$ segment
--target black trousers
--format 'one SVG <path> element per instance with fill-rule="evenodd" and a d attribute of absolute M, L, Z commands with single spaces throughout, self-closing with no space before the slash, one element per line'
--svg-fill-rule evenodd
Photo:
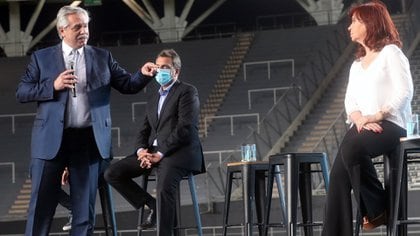
<path fill-rule="evenodd" d="M 59 194 L 58 201 L 58 203 L 64 207 L 68 210 L 71 211 L 71 200 L 69 194 L 62 189 L 61 190 Z"/>
<path fill-rule="evenodd" d="M 379 180 L 371 159 L 379 155 L 392 153 L 399 143 L 399 138 L 406 135 L 406 131 L 402 128 L 389 121 L 383 121 L 381 125 L 383 129 L 383 133 L 376 133 L 367 130 L 363 130 L 359 133 L 354 125 L 346 134 L 339 148 L 338 152 L 331 169 L 329 189 L 327 195 L 322 236 L 353 236 L 353 222 L 352 207 L 351 190 L 353 190 L 354 197 L 362 216 L 366 216 L 371 219 L 386 211 L 386 196 L 384 188 Z"/>
<path fill-rule="evenodd" d="M 164 157 L 158 164 L 153 166 L 156 170 L 157 183 L 156 190 L 157 201 L 158 221 L 159 222 L 157 232 L 158 236 L 171 236 L 175 221 L 176 201 L 176 191 L 179 184 L 183 177 L 187 175 L 190 171 L 186 169 L 178 168 L 169 165 L 166 158 L 171 158 L 169 157 Z M 140 168 L 140 161 L 137 160 L 137 155 L 133 154 L 111 165 L 105 172 L 105 180 L 119 192 L 134 208 L 138 209 L 148 202 L 150 202 L 153 197 L 146 191 L 139 186 L 133 179 L 142 175 L 149 175 L 152 169 Z"/>

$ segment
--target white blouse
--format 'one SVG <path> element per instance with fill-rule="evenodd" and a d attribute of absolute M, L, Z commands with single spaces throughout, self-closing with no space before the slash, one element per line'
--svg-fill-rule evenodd
<path fill-rule="evenodd" d="M 410 119 L 411 113 L 411 102 L 413 94 L 413 84 L 408 60 L 401 50 L 395 45 L 391 44 L 384 47 L 370 64 L 367 68 L 363 68 L 360 60 L 355 60 L 350 68 L 350 72 L 345 99 L 345 106 L 348 117 L 347 123 L 351 123 L 349 116 L 352 112 L 359 111 L 364 115 L 373 115 L 379 111 L 387 111 L 391 114 L 385 119 L 394 123 L 403 128 L 406 128 L 406 122 Z"/>

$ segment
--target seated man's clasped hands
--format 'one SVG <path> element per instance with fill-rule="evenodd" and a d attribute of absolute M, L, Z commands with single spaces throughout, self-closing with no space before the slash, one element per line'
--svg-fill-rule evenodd
<path fill-rule="evenodd" d="M 140 167 L 144 168 L 149 169 L 153 166 L 151 165 L 157 163 L 162 159 L 162 155 L 158 153 L 148 153 L 148 149 L 143 149 L 138 152 L 138 159 L 140 162 Z"/>

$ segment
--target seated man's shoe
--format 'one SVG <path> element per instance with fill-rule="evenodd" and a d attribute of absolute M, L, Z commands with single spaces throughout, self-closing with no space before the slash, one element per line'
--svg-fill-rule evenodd
<path fill-rule="evenodd" d="M 371 230 L 375 229 L 375 228 L 380 226 L 382 225 L 386 225 L 387 223 L 388 218 L 386 212 L 383 212 L 383 213 L 371 220 L 370 220 L 366 217 L 367 216 L 363 217 L 363 229 L 368 231 Z"/>
<path fill-rule="evenodd" d="M 155 227 L 156 223 L 156 210 L 155 208 L 151 208 L 149 213 L 145 221 L 140 225 L 141 229 L 147 229 Z"/>

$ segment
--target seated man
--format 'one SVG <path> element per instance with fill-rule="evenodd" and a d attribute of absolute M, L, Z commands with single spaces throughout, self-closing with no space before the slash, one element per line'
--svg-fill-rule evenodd
<path fill-rule="evenodd" d="M 146 221 L 140 226 L 144 229 L 152 227 L 156 224 L 156 200 L 146 191 L 132 179 L 142 175 L 148 175 L 152 168 L 156 168 L 157 181 L 157 200 L 160 220 L 157 231 L 159 236 L 171 235 L 175 220 L 175 199 L 176 189 L 183 177 L 191 173 L 197 174 L 205 171 L 202 149 L 198 133 L 199 113 L 199 99 L 197 89 L 191 85 L 178 80 L 181 67 L 181 59 L 173 49 L 167 49 L 158 54 L 155 63 L 149 62 L 144 65 L 141 70 L 143 75 L 147 77 L 154 77 L 161 87 L 148 101 L 145 118 L 139 133 L 136 152 L 110 166 L 105 172 L 105 178 L 136 210 L 145 205 L 151 209 Z"/>

